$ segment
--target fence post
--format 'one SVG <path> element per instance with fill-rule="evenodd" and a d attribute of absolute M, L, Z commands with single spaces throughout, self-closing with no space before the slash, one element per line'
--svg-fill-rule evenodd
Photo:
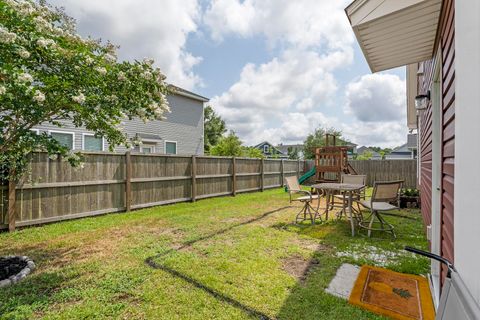
<path fill-rule="evenodd" d="M 236 158 L 234 157 L 232 157 L 232 195 L 235 196 L 236 196 Z"/>
<path fill-rule="evenodd" d="M 131 151 L 127 151 L 125 155 L 126 175 L 125 196 L 126 210 L 127 212 L 131 210 L 131 194 L 132 196 L 131 187 L 132 170 L 131 157 Z"/>
<path fill-rule="evenodd" d="M 192 162 L 191 175 L 191 180 L 192 184 L 191 193 L 191 201 L 194 202 L 196 201 L 197 188 L 196 183 L 196 156 L 194 155 L 192 155 L 191 164 Z"/>
<path fill-rule="evenodd" d="M 300 161 L 301 160 L 297 159 L 297 179 L 301 178 L 300 177 Z"/>
<path fill-rule="evenodd" d="M 280 186 L 281 188 L 284 184 L 284 159 L 281 159 L 281 182 Z"/>
<path fill-rule="evenodd" d="M 16 184 L 12 177 L 13 179 L 9 180 L 8 189 L 8 206 L 9 228 L 9 232 L 11 232 L 15 231 L 16 225 L 16 208 L 15 204 L 16 200 Z"/>
<path fill-rule="evenodd" d="M 265 187 L 264 170 L 264 158 L 262 158 L 261 161 L 261 169 L 260 167 L 261 173 L 261 191 L 263 192 Z"/>

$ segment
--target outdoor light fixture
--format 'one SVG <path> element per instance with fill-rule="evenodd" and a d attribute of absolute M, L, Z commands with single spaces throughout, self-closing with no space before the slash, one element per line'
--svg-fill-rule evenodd
<path fill-rule="evenodd" d="M 415 98 L 415 108 L 418 110 L 423 110 L 427 108 L 428 102 L 430 99 L 430 90 L 426 93 L 428 94 L 417 95 Z"/>

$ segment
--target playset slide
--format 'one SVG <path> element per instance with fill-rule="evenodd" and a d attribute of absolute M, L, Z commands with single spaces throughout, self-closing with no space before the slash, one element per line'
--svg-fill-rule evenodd
<path fill-rule="evenodd" d="M 311 169 L 299 178 L 299 183 L 300 185 L 311 177 L 315 175 L 316 171 L 316 169 L 317 168 L 313 167 Z"/>

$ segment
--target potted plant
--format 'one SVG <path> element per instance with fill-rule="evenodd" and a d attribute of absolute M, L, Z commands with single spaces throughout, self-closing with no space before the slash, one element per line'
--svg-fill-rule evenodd
<path fill-rule="evenodd" d="M 418 189 L 414 188 L 406 188 L 401 190 L 400 199 L 400 208 L 420 208 L 420 192 Z"/>

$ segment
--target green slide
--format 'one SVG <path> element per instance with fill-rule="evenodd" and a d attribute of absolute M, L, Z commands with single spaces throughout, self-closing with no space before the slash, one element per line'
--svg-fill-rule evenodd
<path fill-rule="evenodd" d="M 307 172 L 298 179 L 300 185 L 302 184 L 311 177 L 315 175 L 316 173 L 316 169 L 314 165 L 308 172 Z M 285 186 L 285 191 L 287 191 L 287 189 Z"/>

